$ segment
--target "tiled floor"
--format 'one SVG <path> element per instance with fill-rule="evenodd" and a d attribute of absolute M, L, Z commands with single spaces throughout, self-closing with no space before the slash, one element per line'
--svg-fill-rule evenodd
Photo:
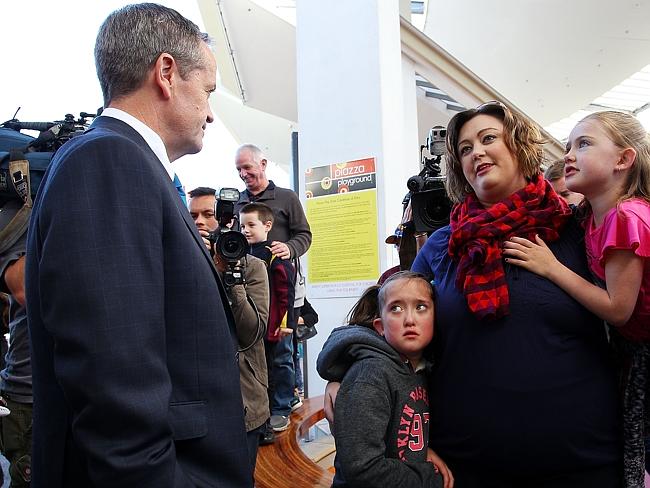
<path fill-rule="evenodd" d="M 300 446 L 303 452 L 312 460 L 322 467 L 328 469 L 333 466 L 335 451 L 334 439 L 330 432 L 329 426 L 326 420 L 321 420 L 310 429 L 308 436 L 300 441 Z"/>

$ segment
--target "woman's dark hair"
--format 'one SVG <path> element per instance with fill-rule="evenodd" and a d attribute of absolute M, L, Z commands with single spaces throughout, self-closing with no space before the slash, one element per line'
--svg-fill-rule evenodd
<path fill-rule="evenodd" d="M 461 202 L 466 196 L 474 191 L 467 181 L 463 173 L 460 156 L 458 152 L 459 135 L 462 128 L 468 121 L 481 114 L 492 116 L 500 120 L 504 124 L 503 134 L 504 142 L 518 163 L 522 173 L 528 181 L 539 173 L 543 155 L 543 146 L 544 140 L 537 126 L 526 117 L 510 110 L 500 102 L 492 101 L 481 105 L 476 108 L 463 111 L 455 115 L 450 121 L 447 128 L 446 149 L 446 187 L 449 198 L 455 203 Z"/>

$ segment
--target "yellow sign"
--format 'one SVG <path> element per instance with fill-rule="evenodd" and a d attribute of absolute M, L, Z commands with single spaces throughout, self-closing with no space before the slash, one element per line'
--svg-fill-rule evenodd
<path fill-rule="evenodd" d="M 308 281 L 311 289 L 311 296 L 357 296 L 369 285 L 376 282 L 379 276 L 379 262 L 376 188 L 367 190 L 347 192 L 307 199 L 306 204 L 307 217 L 310 224 L 313 236 L 312 244 L 308 254 Z"/>

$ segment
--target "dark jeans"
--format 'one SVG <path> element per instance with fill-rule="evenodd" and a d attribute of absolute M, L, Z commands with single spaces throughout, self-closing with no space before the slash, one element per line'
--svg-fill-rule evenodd
<path fill-rule="evenodd" d="M 539 477 L 531 478 L 521 478 L 501 477 L 472 473 L 451 467 L 455 481 L 454 488 L 622 488 L 622 466 L 613 465 L 584 471 L 575 472 L 560 476 L 546 476 L 541 472 Z"/>
<path fill-rule="evenodd" d="M 10 464 L 9 472 L 11 479 L 11 488 L 22 488 L 30 486 L 31 476 L 31 455 L 32 433 L 32 404 L 14 402 L 4 394 L 3 395 L 11 412 L 9 416 L 0 418 L 0 448 Z"/>
<path fill-rule="evenodd" d="M 291 336 L 286 336 L 277 342 L 265 341 L 265 350 L 267 363 L 269 387 L 268 390 L 271 415 L 279 415 L 288 416 L 291 412 L 291 402 L 294 398 L 295 374 L 293 363 L 293 349 Z"/>
<path fill-rule="evenodd" d="M 258 451 L 259 439 L 266 427 L 266 422 L 259 427 L 253 430 L 247 432 L 247 442 L 249 454 L 249 459 L 251 466 L 251 472 L 254 481 L 254 475 L 256 464 L 257 453 Z"/>

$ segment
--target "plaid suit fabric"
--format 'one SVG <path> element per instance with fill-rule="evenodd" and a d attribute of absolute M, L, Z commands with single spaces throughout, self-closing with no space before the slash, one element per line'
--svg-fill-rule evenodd
<path fill-rule="evenodd" d="M 566 224 L 571 212 L 565 201 L 560 198 L 540 173 L 523 188 L 504 200 L 485 209 L 474 194 L 469 194 L 464 200 L 453 208 L 450 219 L 451 233 L 448 253 L 458 264 L 456 286 L 463 291 L 470 309 L 479 319 L 497 319 L 509 313 L 509 295 L 501 255 L 501 244 L 513 236 L 523 237 L 532 240 L 536 234 L 548 242 L 557 241 L 561 229 Z"/>

